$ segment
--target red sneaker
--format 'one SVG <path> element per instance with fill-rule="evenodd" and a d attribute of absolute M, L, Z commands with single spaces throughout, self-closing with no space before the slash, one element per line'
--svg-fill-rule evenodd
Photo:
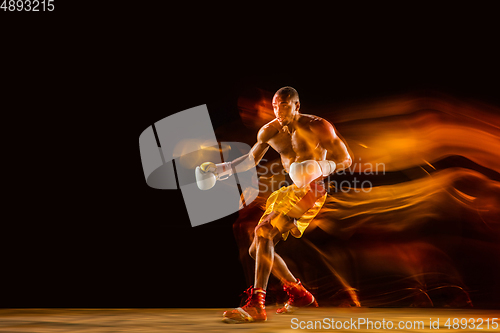
<path fill-rule="evenodd" d="M 223 315 L 223 321 L 227 323 L 241 323 L 250 322 L 267 321 L 267 315 L 265 309 L 265 300 L 266 292 L 261 288 L 257 288 L 249 287 L 245 292 L 248 297 L 245 304 L 241 307 L 236 308 L 232 310 L 225 311 Z"/>
<path fill-rule="evenodd" d="M 290 313 L 296 310 L 297 308 L 312 305 L 317 307 L 318 305 L 313 295 L 308 291 L 304 287 L 301 283 L 299 279 L 297 279 L 297 283 L 285 283 L 283 288 L 287 293 L 289 297 L 288 301 L 285 303 L 283 308 L 279 308 L 276 312 L 279 314 L 286 313 Z"/>

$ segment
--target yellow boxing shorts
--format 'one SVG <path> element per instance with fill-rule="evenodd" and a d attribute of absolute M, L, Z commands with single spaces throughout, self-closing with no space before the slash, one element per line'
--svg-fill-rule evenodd
<path fill-rule="evenodd" d="M 281 213 L 277 218 L 273 218 L 270 223 L 275 227 L 279 229 L 282 234 L 283 241 L 287 239 L 289 232 L 296 238 L 300 238 L 309 224 L 319 212 L 325 202 L 327 195 L 326 193 L 315 201 L 314 205 L 309 209 L 298 219 L 292 222 L 281 214 L 286 214 L 308 193 L 311 188 L 309 184 L 303 188 L 299 188 L 294 184 L 287 187 L 283 187 L 271 194 L 266 203 L 266 209 L 258 224 L 261 224 L 267 215 L 274 211 L 274 212 Z"/>

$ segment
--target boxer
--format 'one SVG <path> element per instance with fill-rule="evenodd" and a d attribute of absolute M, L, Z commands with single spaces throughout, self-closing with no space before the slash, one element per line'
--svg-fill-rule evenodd
<path fill-rule="evenodd" d="M 268 280 L 271 273 L 280 279 L 289 297 L 284 306 L 278 309 L 276 313 L 289 313 L 300 307 L 317 304 L 314 297 L 290 271 L 284 261 L 273 249 L 281 239 L 286 240 L 289 234 L 299 239 L 309 224 L 319 212 L 327 197 L 323 179 L 333 173 L 347 168 L 353 163 L 345 143 L 339 138 L 334 127 L 326 120 L 316 116 L 299 113 L 300 103 L 297 91 L 291 87 L 283 87 L 274 94 L 272 105 L 276 118 L 262 127 L 258 132 L 257 141 L 248 154 L 240 157 L 231 162 L 216 164 L 208 161 L 196 168 L 196 179 L 200 189 L 210 189 L 217 180 L 222 180 L 232 175 L 232 167 L 238 165 L 239 172 L 244 171 L 256 166 L 270 147 L 280 154 L 283 167 L 288 172 L 294 183 L 272 193 L 266 203 L 266 209 L 254 231 L 255 236 L 248 253 L 255 259 L 255 276 L 254 285 L 247 290 L 248 298 L 244 306 L 223 312 L 223 321 L 233 323 L 265 321 L 267 317 L 265 306 L 265 299 Z"/>

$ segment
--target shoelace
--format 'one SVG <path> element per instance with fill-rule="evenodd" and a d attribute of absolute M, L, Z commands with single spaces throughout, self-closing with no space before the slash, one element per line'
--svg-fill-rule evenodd
<path fill-rule="evenodd" d="M 294 297 L 295 295 L 289 291 L 293 288 L 296 288 L 296 286 L 288 286 L 284 285 L 284 289 L 287 293 L 289 297 L 288 302 L 289 304 L 290 302 L 290 304 L 294 302 Z M 299 286 L 298 282 L 297 284 L 297 288 Z"/>
<path fill-rule="evenodd" d="M 251 286 L 241 294 L 239 296 L 241 297 L 245 295 L 246 295 L 246 301 L 245 301 L 243 306 L 245 306 L 249 304 L 252 298 L 253 292 L 253 286 Z"/>

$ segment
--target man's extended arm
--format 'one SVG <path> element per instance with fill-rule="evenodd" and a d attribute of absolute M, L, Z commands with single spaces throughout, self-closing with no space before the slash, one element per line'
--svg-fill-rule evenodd
<path fill-rule="evenodd" d="M 237 158 L 231 162 L 232 167 L 238 167 L 238 172 L 243 172 L 248 170 L 254 167 L 258 164 L 265 154 L 269 148 L 268 144 L 262 129 L 257 136 L 257 142 L 251 149 L 249 153 L 238 158 Z"/>
<path fill-rule="evenodd" d="M 237 167 L 239 172 L 247 171 L 256 166 L 263 157 L 269 148 L 269 146 L 267 142 L 269 134 L 265 126 L 259 132 L 257 138 L 257 142 L 251 149 L 249 153 L 238 158 L 230 162 L 225 162 L 217 164 L 210 162 L 203 163 L 199 168 L 202 173 L 214 173 L 217 179 L 224 179 L 233 174 L 233 168 Z"/>

